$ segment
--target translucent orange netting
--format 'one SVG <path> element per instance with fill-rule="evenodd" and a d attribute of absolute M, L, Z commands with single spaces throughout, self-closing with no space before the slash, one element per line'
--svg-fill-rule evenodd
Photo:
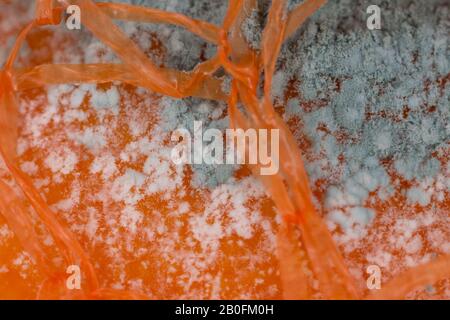
<path fill-rule="evenodd" d="M 195 97 L 227 101 L 231 128 L 280 129 L 280 172 L 272 176 L 259 176 L 258 165 L 249 166 L 254 175 L 258 176 L 283 217 L 283 222 L 278 234 L 277 241 L 283 296 L 288 299 L 309 299 L 318 291 L 323 298 L 338 299 L 385 298 L 394 299 L 403 298 L 412 289 L 450 276 L 450 256 L 443 256 L 427 264 L 412 269 L 394 279 L 375 294 L 364 297 L 352 279 L 327 227 L 313 204 L 307 175 L 301 160 L 301 151 L 287 126 L 275 110 L 271 98 L 271 85 L 278 55 L 283 42 L 311 15 L 325 4 L 326 0 L 307 0 L 288 13 L 285 0 L 273 0 L 262 36 L 261 50 L 257 52 L 248 46 L 240 27 L 247 15 L 257 4 L 257 0 L 231 0 L 222 27 L 174 13 L 125 4 L 95 3 L 90 0 L 55 1 L 39 0 L 36 7 L 36 19 L 23 28 L 0 74 L 0 152 L 6 166 L 40 219 L 51 233 L 66 265 L 79 264 L 87 283 L 81 292 L 74 293 L 65 288 L 65 274 L 58 270 L 49 259 L 47 250 L 40 244 L 34 229 L 34 223 L 24 202 L 7 183 L 0 181 L 0 212 L 47 280 L 42 283 L 37 298 L 124 299 L 147 299 L 145 295 L 134 292 L 101 288 L 92 261 L 68 227 L 57 218 L 30 179 L 16 164 L 16 151 L 18 124 L 17 92 L 50 84 L 118 81 L 145 88 L 174 98 Z M 18 69 L 13 66 L 22 44 L 29 31 L 40 26 L 59 24 L 62 11 L 72 4 L 79 6 L 83 15 L 82 23 L 121 59 L 121 64 L 50 64 Z M 185 72 L 157 66 L 113 23 L 112 19 L 177 25 L 184 28 L 217 46 L 217 55 L 197 65 L 192 72 Z M 223 91 L 223 79 L 213 75 L 220 67 L 233 77 L 230 94 Z M 262 78 L 264 82 L 263 97 L 258 96 L 258 86 Z M 301 232 L 300 244 L 295 235 L 296 228 Z M 239 102 L 243 106 L 245 113 L 238 108 Z"/>

